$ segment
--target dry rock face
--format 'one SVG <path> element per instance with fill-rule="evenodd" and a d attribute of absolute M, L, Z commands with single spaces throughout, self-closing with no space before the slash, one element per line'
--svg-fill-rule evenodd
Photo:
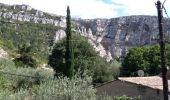
<path fill-rule="evenodd" d="M 30 7 L 29 5 L 8 5 L 0 3 L 0 19 L 7 19 L 11 22 L 16 21 L 20 21 L 31 22 L 36 23 L 47 24 L 51 24 L 55 26 L 65 27 L 66 25 L 66 21 L 64 16 L 58 16 L 53 14 L 49 14 L 35 9 Z"/>
<path fill-rule="evenodd" d="M 108 19 L 104 19 L 84 20 L 76 20 L 78 24 L 76 29 L 82 33 L 86 32 L 85 33 L 89 34 L 89 31 L 86 30 L 90 30 L 90 34 L 91 33 L 95 35 L 90 35 L 90 39 L 93 39 L 96 44 L 102 45 L 107 53 L 107 54 L 111 53 L 112 57 L 116 57 L 121 58 L 119 57 L 124 57 L 127 52 L 129 48 L 136 47 L 144 46 L 146 45 L 155 44 L 159 42 L 156 39 L 159 35 L 158 25 L 156 16 L 126 16 L 128 17 L 123 17 Z M 170 40 L 170 20 L 169 20 L 165 18 L 163 22 L 165 36 L 168 41 Z M 92 38 L 96 37 L 95 38 L 95 39 Z"/>
<path fill-rule="evenodd" d="M 107 62 L 114 58 L 120 58 L 124 57 L 127 52 L 129 48 L 136 47 L 158 43 L 156 39 L 158 36 L 159 31 L 158 30 L 157 17 L 155 16 L 125 16 L 127 17 L 123 17 L 108 19 L 73 19 L 72 21 L 73 31 L 80 33 L 83 36 L 88 38 L 89 43 L 91 43 L 96 50 L 102 57 L 106 58 Z M 64 16 L 58 16 L 53 14 L 49 14 L 35 9 L 27 5 L 9 5 L 1 4 L 0 2 L 0 20 L 3 19 L 7 19 L 12 22 L 13 21 L 23 21 L 36 23 L 45 24 L 49 24 L 60 27 L 62 28 L 57 31 L 56 31 L 54 39 L 55 39 L 55 43 L 65 37 L 66 19 Z M 164 33 L 166 33 L 166 36 L 167 40 L 170 40 L 170 20 L 166 19 L 164 19 Z"/>

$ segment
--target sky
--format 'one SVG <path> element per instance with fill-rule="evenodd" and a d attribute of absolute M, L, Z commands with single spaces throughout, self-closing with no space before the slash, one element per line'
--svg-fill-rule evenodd
<path fill-rule="evenodd" d="M 113 18 L 122 16 L 137 15 L 157 15 L 157 10 L 155 4 L 156 1 L 157 3 L 157 0 L 0 0 L 0 3 L 11 4 L 9 5 L 18 4 L 26 4 L 31 6 L 31 7 L 42 11 L 51 13 L 59 15 L 66 15 L 66 9 L 68 4 L 70 7 L 71 12 L 71 16 L 77 18 L 91 19 L 96 18 Z M 166 0 L 165 4 L 164 5 L 170 17 L 170 5 L 170 0 Z M 165 0 L 159 0 L 162 2 Z"/>

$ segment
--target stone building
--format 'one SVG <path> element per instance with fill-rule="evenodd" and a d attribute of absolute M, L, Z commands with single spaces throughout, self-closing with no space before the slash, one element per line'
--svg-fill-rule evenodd
<path fill-rule="evenodd" d="M 163 100 L 163 93 L 162 78 L 159 76 L 151 76 L 149 77 L 121 77 L 116 80 L 111 81 L 100 85 L 96 87 L 97 91 L 97 95 L 99 100 L 100 100 L 100 96 L 104 95 L 115 96 L 120 96 L 124 95 L 132 97 L 140 97 L 141 99 L 142 100 Z M 170 80 L 168 80 L 168 84 L 170 88 Z M 170 89 L 168 90 L 170 91 Z M 168 93 L 170 94 L 170 92 Z"/>

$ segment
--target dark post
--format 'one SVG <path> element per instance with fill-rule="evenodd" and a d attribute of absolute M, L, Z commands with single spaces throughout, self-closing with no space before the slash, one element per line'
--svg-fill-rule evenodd
<path fill-rule="evenodd" d="M 164 100 L 168 100 L 168 88 L 167 73 L 166 63 L 165 50 L 165 42 L 163 32 L 163 24 L 162 20 L 163 16 L 162 9 L 162 5 L 160 1 L 157 1 L 157 5 L 158 19 L 159 28 L 160 42 L 160 50 L 161 60 L 162 74 L 163 88 L 163 90 Z"/>

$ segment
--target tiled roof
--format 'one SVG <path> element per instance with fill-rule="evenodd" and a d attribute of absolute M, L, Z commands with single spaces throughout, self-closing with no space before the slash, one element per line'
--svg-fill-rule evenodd
<path fill-rule="evenodd" d="M 121 81 L 127 82 L 135 84 L 137 84 L 149 87 L 155 89 L 163 90 L 162 79 L 160 76 L 151 76 L 147 77 L 119 77 L 118 79 Z M 169 91 L 170 93 L 170 80 L 168 80 Z"/>

